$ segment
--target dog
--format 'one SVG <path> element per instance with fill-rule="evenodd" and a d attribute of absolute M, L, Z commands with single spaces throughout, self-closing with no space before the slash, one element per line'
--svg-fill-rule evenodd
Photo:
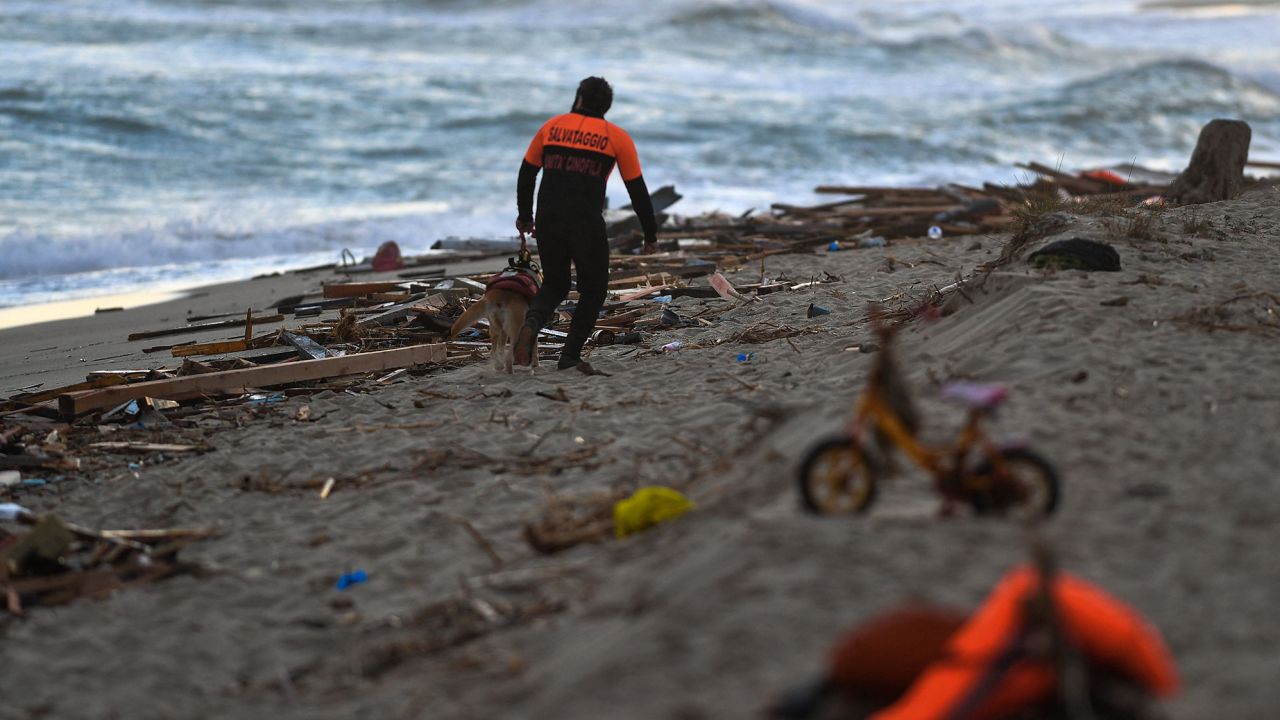
<path fill-rule="evenodd" d="M 491 358 L 494 369 L 499 372 L 513 373 L 514 342 L 524 322 L 530 303 L 537 291 L 540 280 L 536 265 L 521 267 L 514 264 L 489 280 L 483 297 L 465 311 L 451 327 L 451 340 L 476 323 L 483 316 L 487 319 L 491 344 Z M 538 354 L 535 350 L 531 358 L 531 367 L 538 367 Z"/>

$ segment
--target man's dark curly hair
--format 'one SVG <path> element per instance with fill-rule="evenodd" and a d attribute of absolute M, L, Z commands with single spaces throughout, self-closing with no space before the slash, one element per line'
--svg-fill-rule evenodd
<path fill-rule="evenodd" d="M 582 102 L 583 109 L 603 116 L 611 108 L 613 93 L 611 86 L 604 78 L 592 76 L 581 80 L 576 93 Z"/>

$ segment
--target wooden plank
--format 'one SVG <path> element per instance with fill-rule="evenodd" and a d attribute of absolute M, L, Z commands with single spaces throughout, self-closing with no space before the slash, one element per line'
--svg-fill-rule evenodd
<path fill-rule="evenodd" d="M 453 278 L 455 285 L 461 285 L 473 292 L 484 293 L 487 289 L 486 284 L 466 277 L 457 277 Z"/>
<path fill-rule="evenodd" d="M 382 312 L 363 319 L 357 322 L 357 326 L 363 328 L 382 326 L 402 319 L 415 312 L 414 308 L 418 306 L 422 296 L 418 294 L 412 301 L 386 310 Z"/>
<path fill-rule="evenodd" d="M 86 377 L 86 381 L 92 381 L 99 378 L 110 377 L 118 377 L 127 381 L 143 379 L 151 375 L 153 371 L 144 369 L 133 369 L 129 370 L 97 370 L 89 372 Z"/>
<path fill-rule="evenodd" d="M 28 454 L 20 454 L 18 455 L 0 455 L 0 470 L 16 469 L 39 468 L 55 470 L 78 470 L 80 466 L 80 460 L 75 458 L 66 458 L 39 456 Z"/>
<path fill-rule="evenodd" d="M 237 340 L 205 343 L 191 345 L 177 346 L 171 349 L 171 357 L 185 357 L 221 354 L 243 351 L 248 349 L 248 344 L 242 339 Z"/>
<path fill-rule="evenodd" d="M 99 390 L 65 394 L 59 397 L 59 408 L 64 416 L 70 417 L 144 397 L 177 400 L 208 395 L 246 392 L 251 389 L 290 383 L 387 370 L 420 364 L 443 362 L 446 356 L 444 344 L 431 344 L 331 358 L 301 361 L 138 383 Z"/>
<path fill-rule="evenodd" d="M 217 329 L 243 327 L 247 321 L 243 318 L 192 325 L 162 330 L 133 333 L 128 336 L 128 340 L 131 341 Z M 283 322 L 284 315 L 277 314 L 253 318 L 253 322 L 260 323 Z"/>
<path fill-rule="evenodd" d="M 150 452 L 181 453 L 203 452 L 209 449 L 205 446 L 138 442 L 99 442 L 90 443 L 89 447 L 112 452 L 145 454 Z"/>
<path fill-rule="evenodd" d="M 278 332 L 270 332 L 255 338 L 251 338 L 174 346 L 171 350 L 172 357 L 189 357 L 205 355 L 215 355 L 231 353 L 254 349 L 269 347 L 276 343 Z M 245 327 L 251 330 L 251 326 Z"/>
<path fill-rule="evenodd" d="M 117 376 L 104 376 L 87 380 L 86 382 L 51 389 L 40 392 L 15 395 L 9 400 L 30 404 L 34 404 L 53 399 L 63 394 L 71 392 L 99 389 L 125 383 L 125 378 Z"/>
<path fill-rule="evenodd" d="M 932 215 L 961 207 L 958 203 L 943 205 L 928 205 L 868 208 L 851 208 L 841 211 L 840 215 L 848 217 L 880 217 L 904 215 Z"/>
<path fill-rule="evenodd" d="M 788 214 L 797 214 L 802 215 L 828 212 L 846 206 L 864 202 L 865 198 L 861 196 L 853 198 L 841 200 L 833 202 L 810 206 L 801 206 L 783 203 L 773 203 L 770 208 Z"/>
<path fill-rule="evenodd" d="M 305 358 L 313 360 L 327 358 L 330 354 L 326 348 L 309 337 L 292 333 L 286 332 L 282 334 L 282 340 L 293 347 Z"/>
<path fill-rule="evenodd" d="M 1274 161 L 1252 160 L 1248 160 L 1245 165 L 1273 169 L 1280 169 L 1280 162 Z"/>
<path fill-rule="evenodd" d="M 403 292 L 398 293 L 373 293 L 367 296 L 369 300 L 380 303 L 384 303 L 388 302 L 395 303 L 402 303 L 408 301 L 413 297 L 413 293 Z"/>
<path fill-rule="evenodd" d="M 402 289 L 403 282 L 398 281 L 379 281 L 375 282 L 333 283 L 323 286 L 323 298 L 343 298 L 358 297 L 373 293 L 389 292 Z"/>
<path fill-rule="evenodd" d="M 934 193 L 937 191 L 932 188 L 892 187 L 858 186 L 828 185 L 822 185 L 815 188 L 814 192 L 820 194 L 868 195 L 891 193 Z"/>
<path fill-rule="evenodd" d="M 646 288 L 634 292 L 619 296 L 618 301 L 624 303 L 648 297 L 654 295 L 659 295 L 669 286 L 660 286 L 662 287 Z"/>

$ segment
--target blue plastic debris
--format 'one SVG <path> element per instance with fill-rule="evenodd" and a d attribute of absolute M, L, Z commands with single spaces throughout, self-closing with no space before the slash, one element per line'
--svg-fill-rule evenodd
<path fill-rule="evenodd" d="M 256 405 L 282 402 L 286 400 L 286 396 L 282 393 L 274 393 L 270 394 L 255 394 L 250 396 L 247 404 Z"/>
<path fill-rule="evenodd" d="M 340 590 L 344 590 L 352 586 L 364 583 L 368 580 L 367 573 L 361 569 L 356 570 L 342 574 L 336 584 L 336 589 Z"/>

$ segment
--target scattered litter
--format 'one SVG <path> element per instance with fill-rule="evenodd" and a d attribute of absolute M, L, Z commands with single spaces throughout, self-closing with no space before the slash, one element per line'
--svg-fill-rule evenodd
<path fill-rule="evenodd" d="M 353 586 L 365 583 L 368 579 L 367 573 L 361 569 L 343 573 L 335 584 L 336 589 L 340 591 L 345 590 Z"/>
<path fill-rule="evenodd" d="M 283 393 L 274 393 L 272 394 L 252 394 L 247 399 L 247 403 L 251 405 L 259 405 L 282 402 L 287 398 Z"/>
<path fill-rule="evenodd" d="M 32 527 L 29 531 L 15 535 L 0 534 L 0 593 L 7 598 L 6 609 L 12 615 L 21 617 L 30 606 L 63 604 L 84 597 L 100 598 L 125 587 L 194 571 L 196 566 L 176 560 L 177 552 L 189 542 L 211 536 L 214 531 L 205 529 L 113 530 L 96 531 L 66 522 L 53 515 L 40 516 L 17 504 L 0 504 L 0 521 L 21 523 Z"/>
<path fill-rule="evenodd" d="M 807 317 L 812 318 L 818 316 L 831 314 L 831 310 L 828 308 L 814 304 L 809 304 L 807 311 Z"/>
<path fill-rule="evenodd" d="M 615 536 L 620 539 L 663 522 L 680 517 L 693 509 L 695 505 L 679 492 L 670 488 L 661 486 L 649 486 L 638 489 L 632 496 L 615 504 L 613 514 Z"/>

